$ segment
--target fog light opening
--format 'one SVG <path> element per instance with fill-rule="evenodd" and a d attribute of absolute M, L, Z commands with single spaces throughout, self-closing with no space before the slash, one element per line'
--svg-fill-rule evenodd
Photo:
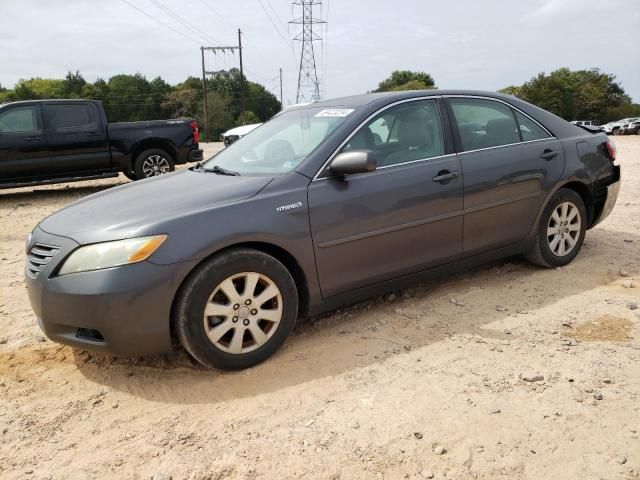
<path fill-rule="evenodd" d="M 79 338 L 96 342 L 105 342 L 104 338 L 100 332 L 96 330 L 92 329 L 78 328 L 76 335 L 77 338 Z"/>

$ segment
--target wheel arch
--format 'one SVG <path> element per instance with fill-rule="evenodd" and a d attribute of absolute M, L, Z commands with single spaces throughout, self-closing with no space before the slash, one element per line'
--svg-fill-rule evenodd
<path fill-rule="evenodd" d="M 212 252 L 196 264 L 182 280 L 173 297 L 170 313 L 170 330 L 172 341 L 177 342 L 177 337 L 175 331 L 175 311 L 177 307 L 177 301 L 181 294 L 186 283 L 200 266 L 216 255 L 228 250 L 240 248 L 249 248 L 266 253 L 272 256 L 282 263 L 292 276 L 296 285 L 299 307 L 298 318 L 305 317 L 309 311 L 310 303 L 310 296 L 309 287 L 306 274 L 297 259 L 289 252 L 283 248 L 273 243 L 262 241 L 245 241 L 223 247 Z"/>
<path fill-rule="evenodd" d="M 578 181 L 574 180 L 560 185 L 556 191 L 563 188 L 575 191 L 582 199 L 584 204 L 587 211 L 588 220 L 587 225 L 591 226 L 593 222 L 595 217 L 594 204 L 594 196 L 592 190 L 588 184 Z"/>
<path fill-rule="evenodd" d="M 132 171 L 135 169 L 135 163 L 138 157 L 143 151 L 154 148 L 166 151 L 171 157 L 175 165 L 177 158 L 177 148 L 167 138 L 149 138 L 142 140 L 134 145 L 131 150 L 130 164 L 129 167 Z"/>

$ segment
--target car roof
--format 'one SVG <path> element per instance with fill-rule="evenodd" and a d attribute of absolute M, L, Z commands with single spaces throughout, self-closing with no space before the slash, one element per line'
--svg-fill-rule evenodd
<path fill-rule="evenodd" d="M 441 90 L 436 89 L 432 90 L 414 90 L 402 91 L 369 93 L 323 100 L 300 106 L 291 106 L 290 109 L 298 109 L 324 107 L 349 107 L 356 108 L 376 102 L 385 100 L 391 102 L 398 100 L 420 97 L 451 95 L 478 96 L 489 97 L 501 99 L 510 98 L 514 97 L 496 92 L 475 90 L 453 89 L 445 89 Z"/>

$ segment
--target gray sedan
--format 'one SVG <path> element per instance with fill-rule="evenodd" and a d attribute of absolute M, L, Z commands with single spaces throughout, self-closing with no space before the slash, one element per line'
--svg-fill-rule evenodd
<path fill-rule="evenodd" d="M 84 198 L 43 220 L 27 239 L 26 281 L 32 306 L 41 327 L 50 339 L 76 347 L 132 356 L 170 352 L 176 340 L 200 363 L 214 368 L 243 369 L 265 360 L 283 344 L 298 319 L 436 275 L 467 268 L 492 259 L 521 254 L 543 268 L 569 264 L 581 250 L 586 231 L 602 221 L 612 210 L 619 189 L 620 169 L 615 163 L 615 149 L 604 134 L 591 133 L 516 98 L 495 93 L 471 91 L 416 91 L 364 95 L 319 102 L 285 111 L 205 162 L 187 170 L 122 186 Z"/>

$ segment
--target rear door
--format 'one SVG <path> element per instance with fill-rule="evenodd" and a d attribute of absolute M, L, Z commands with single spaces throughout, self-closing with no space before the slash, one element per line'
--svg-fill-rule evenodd
<path fill-rule="evenodd" d="M 41 108 L 39 104 L 21 105 L 10 106 L 0 111 L 0 183 L 22 179 L 26 180 L 43 176 L 46 172 L 49 159 L 49 155 L 43 126 Z"/>
<path fill-rule="evenodd" d="M 92 172 L 98 173 L 109 170 L 111 165 L 106 128 L 102 123 L 96 105 L 90 102 L 54 102 L 45 103 L 43 107 L 51 158 L 51 168 L 58 175 L 64 176 Z"/>
<path fill-rule="evenodd" d="M 319 279 L 323 295 L 327 297 L 418 271 L 460 258 L 462 254 L 462 181 L 458 159 L 447 147 L 448 134 L 442 125 L 439 106 L 435 99 L 404 102 L 382 111 L 359 129 L 343 146 L 342 151 L 364 149 L 374 151 L 378 165 L 377 170 L 338 178 L 320 177 L 311 182 L 308 192 L 310 219 Z M 440 178 L 450 172 L 451 178 Z"/>
<path fill-rule="evenodd" d="M 560 177 L 564 169 L 564 152 L 561 143 L 533 119 L 503 102 L 494 99 L 471 97 L 448 97 L 453 127 L 457 132 L 456 145 L 464 176 L 464 255 L 468 256 L 512 244 L 524 239 L 530 232 L 548 191 Z"/>

